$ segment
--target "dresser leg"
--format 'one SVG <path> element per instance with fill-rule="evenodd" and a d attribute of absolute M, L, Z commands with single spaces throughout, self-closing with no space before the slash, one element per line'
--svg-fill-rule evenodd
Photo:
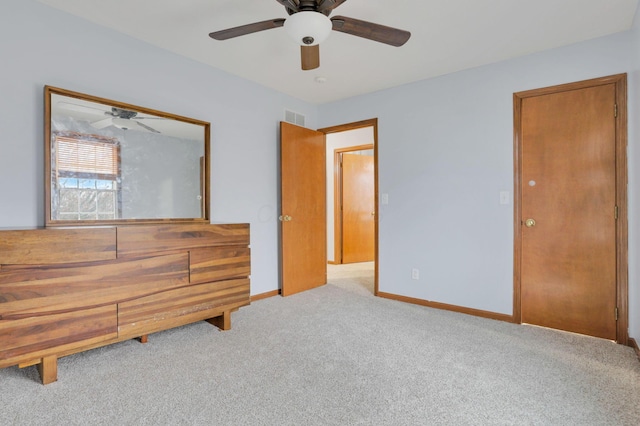
<path fill-rule="evenodd" d="M 149 335 L 145 334 L 139 337 L 139 342 L 143 344 L 144 344 L 148 342 L 148 336 Z"/>
<path fill-rule="evenodd" d="M 231 311 L 225 311 L 222 315 L 211 319 L 207 319 L 207 322 L 217 327 L 222 331 L 226 331 L 231 329 Z"/>
<path fill-rule="evenodd" d="M 57 381 L 57 356 L 54 355 L 42 358 L 40 363 L 38 365 L 38 370 L 44 385 Z"/>

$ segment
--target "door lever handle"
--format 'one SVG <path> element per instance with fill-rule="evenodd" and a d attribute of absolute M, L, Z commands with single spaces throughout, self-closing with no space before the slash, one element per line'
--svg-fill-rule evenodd
<path fill-rule="evenodd" d="M 292 217 L 288 215 L 281 215 L 279 218 L 280 221 L 283 222 L 287 222 L 292 220 Z"/>

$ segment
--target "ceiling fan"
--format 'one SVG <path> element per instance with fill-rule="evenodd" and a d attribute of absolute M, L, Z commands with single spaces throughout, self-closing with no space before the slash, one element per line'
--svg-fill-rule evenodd
<path fill-rule="evenodd" d="M 225 40 L 265 30 L 282 27 L 288 32 L 301 47 L 301 64 L 303 70 L 311 70 L 319 67 L 319 44 L 326 39 L 332 30 L 349 34 L 397 47 L 402 46 L 411 36 L 410 32 L 369 22 L 341 16 L 329 17 L 332 11 L 347 0 L 275 0 L 283 5 L 290 16 L 286 19 L 279 18 L 240 26 L 210 33 L 210 37 L 217 40 Z"/>
<path fill-rule="evenodd" d="M 123 130 L 133 130 L 146 131 L 154 133 L 161 133 L 159 131 L 139 121 L 139 120 L 156 119 L 165 119 L 161 117 L 145 117 L 139 116 L 137 112 L 115 107 L 111 107 L 111 109 L 107 111 L 97 108 L 65 102 L 58 102 L 56 106 L 69 111 L 74 111 L 86 114 L 95 115 L 97 114 L 109 116 L 107 118 L 103 118 L 89 123 L 93 128 L 102 129 L 112 125 Z"/>
<path fill-rule="evenodd" d="M 115 107 L 111 107 L 111 111 L 104 112 L 104 114 L 110 116 L 110 117 L 90 123 L 94 128 L 101 129 L 112 125 L 124 130 L 142 130 L 137 126 L 139 126 L 148 131 L 154 133 L 160 133 L 159 131 L 139 121 L 145 119 L 163 119 L 160 117 L 139 117 L 137 112 Z"/>

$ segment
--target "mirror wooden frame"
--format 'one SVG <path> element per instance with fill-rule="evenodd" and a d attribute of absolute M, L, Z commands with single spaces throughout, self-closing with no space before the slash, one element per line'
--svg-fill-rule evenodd
<path fill-rule="evenodd" d="M 210 223 L 209 191 L 210 173 L 210 123 L 203 121 L 156 110 L 121 102 L 50 86 L 44 86 L 44 130 L 45 152 L 44 158 L 45 162 L 45 227 L 60 226 L 87 226 L 123 224 L 180 223 Z M 202 126 L 203 134 L 203 156 L 200 160 L 200 175 L 201 217 L 185 218 L 126 218 L 102 220 L 62 220 L 53 218 L 52 191 L 52 126 L 51 117 L 52 109 L 52 95 L 58 95 L 126 110 L 193 125 Z"/>

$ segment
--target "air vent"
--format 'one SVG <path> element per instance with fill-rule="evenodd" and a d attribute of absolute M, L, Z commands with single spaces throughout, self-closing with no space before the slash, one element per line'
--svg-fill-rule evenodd
<path fill-rule="evenodd" d="M 304 127 L 305 125 L 305 116 L 301 114 L 299 114 L 289 110 L 285 110 L 285 121 L 289 123 Z"/>

